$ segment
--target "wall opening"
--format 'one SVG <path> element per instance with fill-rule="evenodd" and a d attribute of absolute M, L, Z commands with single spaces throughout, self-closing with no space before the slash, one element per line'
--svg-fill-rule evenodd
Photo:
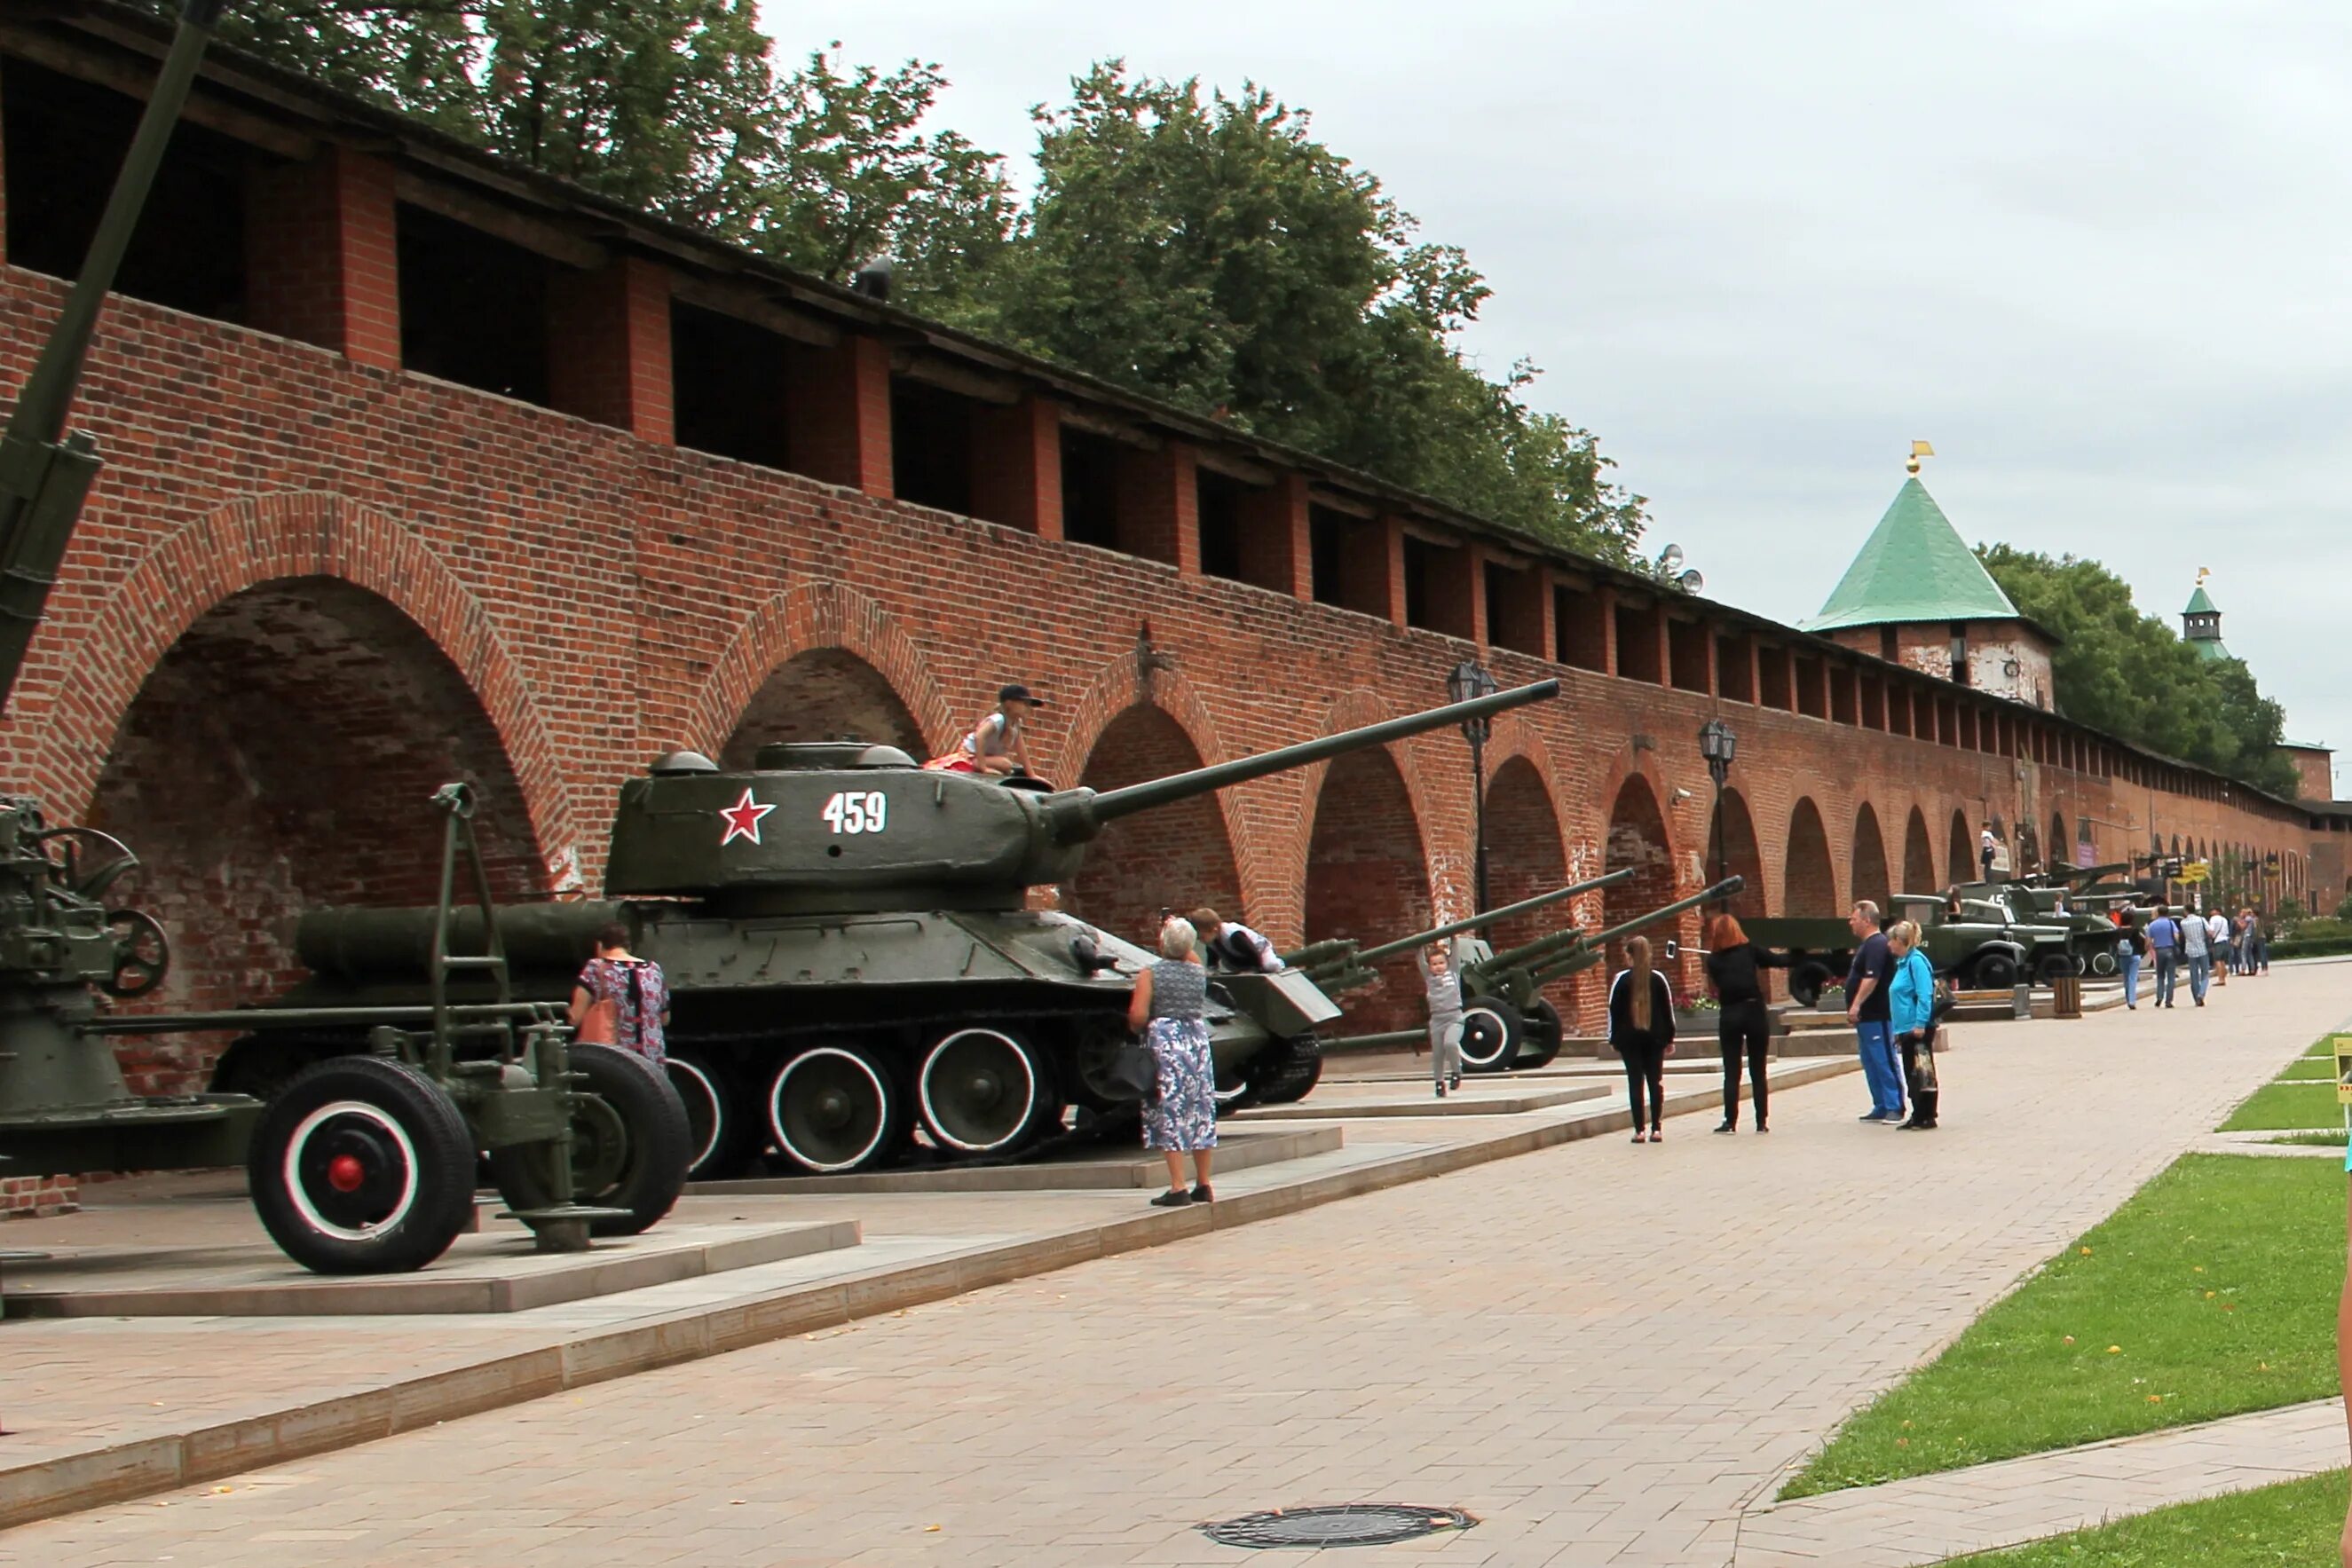
<path fill-rule="evenodd" d="M 1090 847 L 1077 876 L 1063 891 L 1063 907 L 1105 932 L 1155 951 L 1160 908 L 1213 907 L 1227 918 L 1248 923 L 1232 847 L 1214 795 L 1204 795 L 1115 821 Z M 1203 760 L 1183 728 L 1162 709 L 1139 704 L 1119 713 L 1096 739 L 1077 783 L 1102 791 L 1200 768 Z"/>
<path fill-rule="evenodd" d="M 1060 433 L 1065 539 L 1112 549 L 1118 547 L 1119 447 L 1109 438 L 1065 424 Z"/>
<path fill-rule="evenodd" d="M 787 366 L 793 347 L 783 337 L 751 322 L 676 300 L 671 306 L 673 408 L 676 443 L 681 447 L 778 469 L 788 468 Z"/>
<path fill-rule="evenodd" d="M 1245 580 L 1243 537 L 1244 497 L 1250 487 L 1229 476 L 1202 467 L 1197 472 L 1197 507 L 1201 570 L 1203 575 L 1236 580 Z"/>
<path fill-rule="evenodd" d="M 158 915 L 173 946 L 167 981 L 143 1006 L 168 1011 L 221 1009 L 274 998 L 303 976 L 289 941 L 294 917 L 313 906 L 425 904 L 437 896 L 441 820 L 427 801 L 443 782 L 464 779 L 476 787 L 476 827 L 500 900 L 543 897 L 547 876 L 520 788 L 495 727 L 458 668 L 391 602 L 340 580 L 300 577 L 259 585 L 218 602 L 197 619 L 155 665 L 122 720 L 96 789 L 89 822 L 134 846 L 144 865 L 125 900 Z M 117 1048 L 134 1090 L 181 1093 L 205 1087 L 226 1036 L 128 1041 Z"/>
<path fill-rule="evenodd" d="M 1716 661 L 1718 695 L 1727 700 L 1753 704 L 1756 699 L 1752 647 L 1748 638 L 1736 634 L 1722 634 L 1716 637 Z"/>
<path fill-rule="evenodd" d="M 1727 902 L 1730 912 L 1742 918 L 1764 916 L 1768 912 L 1766 883 L 1759 847 L 1748 805 L 1740 790 L 1728 787 L 1723 791 L 1721 810 L 1711 813 L 1707 856 L 1703 874 L 1710 884 L 1727 875 L 1741 876 L 1744 887 Z"/>
<path fill-rule="evenodd" d="M 911 377 L 893 376 L 891 382 L 891 444 L 894 492 L 899 501 L 966 516 L 971 511 L 971 461 L 974 400 Z"/>
<path fill-rule="evenodd" d="M 1309 840 L 1305 894 L 1306 941 L 1352 936 L 1370 946 L 1432 926 L 1433 904 L 1423 843 L 1402 776 L 1385 748 L 1345 753 L 1330 763 L 1317 798 Z M 1348 1010 L 1345 1021 L 1327 1027 L 1329 1036 L 1412 1028 L 1426 1022 L 1424 997 L 1412 956 L 1408 952 L 1379 966 L 1380 982 L 1337 998 Z"/>
<path fill-rule="evenodd" d="M 1915 806 L 1908 814 L 1906 830 L 1903 885 L 1900 891 L 1906 894 L 1921 894 L 1937 892 L 1942 884 L 1937 875 L 1932 841 L 1924 811 Z"/>
<path fill-rule="evenodd" d="M 1874 808 L 1865 801 L 1857 809 L 1853 828 L 1851 887 L 1853 901 L 1871 900 L 1884 915 L 1890 909 L 1892 894 L 1886 853 L 1878 819 Z"/>
<path fill-rule="evenodd" d="M 1967 883 L 1979 880 L 1982 871 L 1976 835 L 1971 832 L 1965 811 L 1955 810 L 1950 820 L 1947 848 L 1951 883 Z"/>
<path fill-rule="evenodd" d="M 1801 798 L 1792 810 L 1785 854 L 1783 914 L 1793 916 L 1834 916 L 1845 912 L 1840 908 L 1832 861 L 1822 815 L 1811 798 Z"/>
<path fill-rule="evenodd" d="M 1564 584 L 1557 584 L 1554 591 L 1555 638 L 1555 660 L 1561 664 L 1589 671 L 1607 673 L 1610 625 L 1601 594 Z"/>
<path fill-rule="evenodd" d="M 1402 546 L 1406 623 L 1411 627 L 1443 631 L 1446 629 L 1436 625 L 1435 578 L 1442 570 L 1439 548 L 1408 532 L 1403 538 Z"/>
<path fill-rule="evenodd" d="M 1823 663 L 1819 657 L 1801 654 L 1793 658 L 1796 711 L 1804 716 L 1821 719 L 1827 716 L 1824 702 Z"/>
<path fill-rule="evenodd" d="M 1855 674 L 1851 669 L 1839 665 L 1831 665 L 1827 671 L 1832 704 L 1832 716 L 1835 723 L 1857 727 L 1861 721 Z"/>
<path fill-rule="evenodd" d="M 1542 624 L 1542 576 L 1532 569 L 1509 567 L 1491 560 L 1486 562 L 1482 571 L 1488 642 L 1494 646 L 1539 658 L 1549 657 Z"/>
<path fill-rule="evenodd" d="M 1790 660 L 1787 652 L 1782 648 L 1767 647 L 1760 650 L 1758 664 L 1759 706 L 1782 711 L 1794 711 L 1790 675 Z"/>
<path fill-rule="evenodd" d="M 1653 605 L 1630 605 L 1620 602 L 1614 609 L 1616 674 L 1622 677 L 1662 685 L 1665 682 L 1657 623 L 1658 610 Z"/>
<path fill-rule="evenodd" d="M 1344 608 L 1364 610 L 1365 606 L 1349 602 L 1346 562 L 1352 547 L 1350 530 L 1356 520 L 1324 506 L 1309 505 L 1309 536 L 1311 594 L 1315 602 Z M 1377 608 L 1367 612 L 1381 613 Z"/>
<path fill-rule="evenodd" d="M 16 266 L 69 279 L 79 272 L 144 106 L 142 99 L 11 57 L 0 65 L 0 151 L 4 149 L 7 261 Z M 229 137 L 184 120 L 176 128 L 116 282 L 121 294 L 214 319 L 242 322 L 247 309 L 246 191 L 248 175 L 262 155 Z"/>
<path fill-rule="evenodd" d="M 410 371 L 546 407 L 551 402 L 547 320 L 550 261 L 534 252 L 419 207 L 402 203 L 397 208 L 398 263 L 403 365 Z"/>
<path fill-rule="evenodd" d="M 1708 693 L 1712 683 L 1709 664 L 1712 639 L 1708 627 L 1704 622 L 1671 618 L 1668 622 L 1668 636 L 1671 663 L 1671 684 L 1677 690 L 1701 694 Z"/>
<path fill-rule="evenodd" d="M 751 768 L 759 747 L 769 743 L 817 741 L 845 737 L 898 747 L 920 762 L 928 749 L 919 724 L 885 675 L 856 654 L 841 649 L 824 648 L 802 651 L 773 669 L 747 702 L 719 757 L 721 767 L 732 770 Z"/>

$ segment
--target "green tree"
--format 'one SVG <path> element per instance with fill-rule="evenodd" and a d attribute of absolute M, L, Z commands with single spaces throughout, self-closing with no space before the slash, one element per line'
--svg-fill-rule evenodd
<path fill-rule="evenodd" d="M 1076 78 L 1067 106 L 1036 110 L 1040 180 L 1034 203 L 1000 264 L 939 302 L 948 313 L 1046 355 L 1259 435 L 1320 454 L 1555 540 L 1625 559 L 1641 531 L 1643 501 L 1611 483 L 1593 436 L 1525 403 L 1536 370 L 1522 363 L 1499 383 L 1478 374 L 1454 342 L 1491 292 L 1459 248 L 1421 241 L 1416 220 L 1383 193 L 1379 181 L 1312 137 L 1310 118 L 1252 84 L 1231 95 L 1188 81 L 1133 78 L 1116 60 Z"/>
<path fill-rule="evenodd" d="M 2127 585 L 2097 561 L 1991 545 L 1977 552 L 1993 577 L 2022 613 L 2057 633 L 2063 640 L 2052 657 L 2056 710 L 2165 755 L 2220 771 L 2270 792 L 2294 798 L 2297 784 L 2293 766 L 2275 750 L 2284 717 L 2277 703 L 2263 696 L 2242 661 L 2209 661 L 2177 635 L 2166 621 L 2137 611 Z"/>

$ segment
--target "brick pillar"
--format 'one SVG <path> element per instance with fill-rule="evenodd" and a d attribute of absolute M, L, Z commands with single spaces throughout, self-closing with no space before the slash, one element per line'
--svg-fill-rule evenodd
<path fill-rule="evenodd" d="M 1303 599 L 1312 598 L 1312 557 L 1307 483 L 1304 476 L 1286 472 L 1272 486 L 1248 491 L 1241 504 L 1242 577 L 1251 583 Z"/>
<path fill-rule="evenodd" d="M 1537 631 L 1536 655 L 1547 661 L 1555 661 L 1559 651 L 1557 616 L 1558 593 L 1553 572 L 1548 566 L 1537 566 L 1528 574 L 1533 580 L 1536 601 L 1533 608 Z"/>
<path fill-rule="evenodd" d="M 788 380 L 788 449 L 791 469 L 824 482 L 853 488 L 879 498 L 892 498 L 895 489 L 892 447 L 890 375 L 887 347 L 877 339 L 847 334 L 833 349 L 794 348 Z"/>
<path fill-rule="evenodd" d="M 5 235 L 6 232 L 6 192 L 5 172 L 5 141 L 0 139 L 0 268 L 6 265 Z M 5 101 L 0 101 L 0 110 L 5 110 Z M 5 114 L 0 112 L 0 120 L 5 120 Z"/>
<path fill-rule="evenodd" d="M 1184 575 L 1198 575 L 1201 570 L 1196 467 L 1192 447 L 1171 440 L 1155 452 L 1122 451 L 1119 463 L 1117 503 L 1118 548 L 1128 553 L 1171 564 Z"/>
<path fill-rule="evenodd" d="M 1618 673 L 1619 664 L 1616 637 L 1616 596 L 1613 587 L 1604 585 L 1597 588 L 1594 596 L 1597 602 L 1597 612 L 1601 629 L 1602 647 L 1601 671 L 1612 676 Z"/>
<path fill-rule="evenodd" d="M 561 411 L 630 432 L 643 440 L 669 445 L 674 440 L 669 274 L 658 264 L 635 256 L 621 256 L 597 270 L 551 269 L 548 299 L 550 388 L 551 405 Z"/>
<path fill-rule="evenodd" d="M 248 317 L 256 329 L 339 351 L 357 364 L 394 371 L 402 364 L 394 167 L 383 159 L 333 146 L 308 162 L 259 172 L 250 181 L 247 240 Z"/>
<path fill-rule="evenodd" d="M 1016 528 L 1052 541 L 1064 538 L 1060 408 L 1051 400 L 1029 395 L 1011 408 L 982 407 L 975 413 L 971 497 L 973 514 L 982 519 Z"/>
<path fill-rule="evenodd" d="M 1342 567 L 1347 581 L 1346 597 L 1350 607 L 1383 616 L 1400 629 L 1406 624 L 1402 519 L 1386 515 L 1353 532 L 1359 547 L 1349 551 Z"/>

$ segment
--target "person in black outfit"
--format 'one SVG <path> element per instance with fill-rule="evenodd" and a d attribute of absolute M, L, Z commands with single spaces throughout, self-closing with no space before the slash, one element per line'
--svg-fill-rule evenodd
<path fill-rule="evenodd" d="M 1672 1050 L 1675 1034 L 1672 997 L 1666 980 L 1652 967 L 1651 945 L 1646 937 L 1634 936 L 1624 944 L 1629 966 L 1613 978 L 1608 997 L 1609 1041 L 1625 1061 L 1633 1143 L 1645 1142 L 1644 1093 L 1647 1090 L 1646 1142 L 1662 1142 L 1663 1061 Z"/>
<path fill-rule="evenodd" d="M 1724 1120 L 1714 1131 L 1723 1134 L 1736 1133 L 1741 1055 L 1744 1050 L 1750 1081 L 1757 1132 L 1769 1133 L 1766 1061 L 1769 1040 L 1769 1020 L 1762 987 L 1762 969 L 1788 967 L 1788 957 L 1750 943 L 1736 918 L 1727 913 L 1713 917 L 1705 965 L 1708 981 L 1719 1003 L 1719 1044 L 1723 1063 Z"/>

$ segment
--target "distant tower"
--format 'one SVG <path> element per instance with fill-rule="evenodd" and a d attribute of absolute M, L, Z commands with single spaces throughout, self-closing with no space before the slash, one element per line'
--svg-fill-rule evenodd
<path fill-rule="evenodd" d="M 2210 570 L 2200 568 L 2192 597 L 2182 612 L 2184 638 L 2204 656 L 2211 660 L 2231 657 L 2221 639 L 2220 611 L 2204 588 L 2204 582 Z"/>

